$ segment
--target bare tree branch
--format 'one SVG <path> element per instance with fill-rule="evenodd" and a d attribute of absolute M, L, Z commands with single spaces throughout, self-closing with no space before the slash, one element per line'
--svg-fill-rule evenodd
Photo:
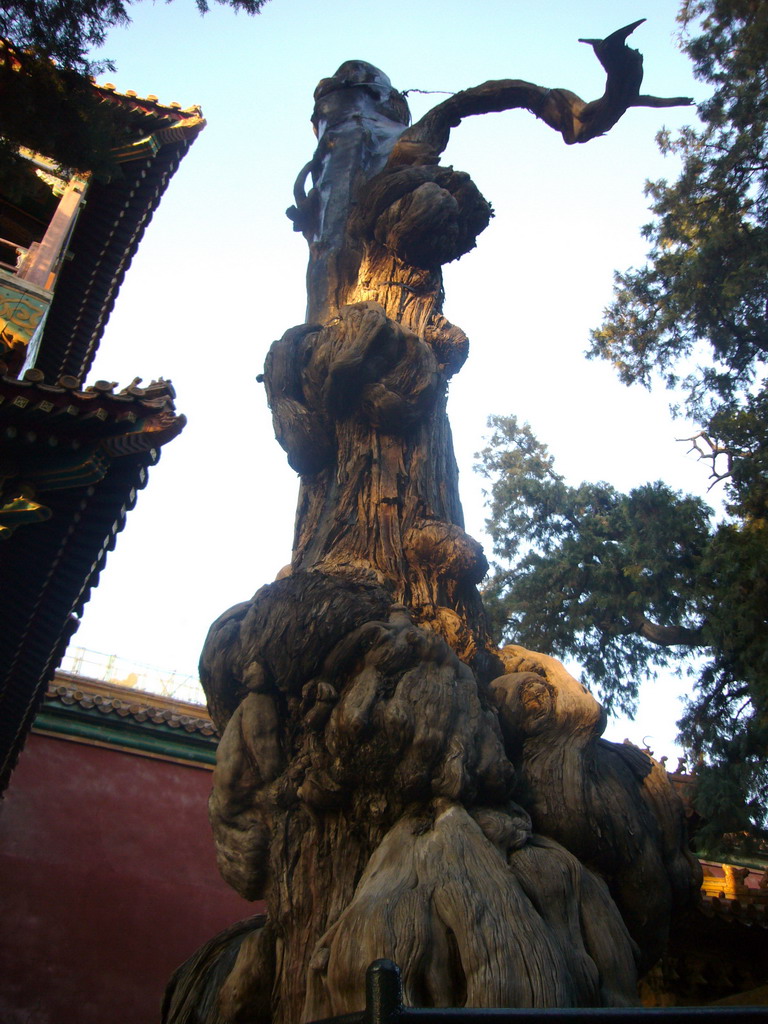
<path fill-rule="evenodd" d="M 629 616 L 629 623 L 632 631 L 655 645 L 664 647 L 675 646 L 699 646 L 703 645 L 702 627 L 694 629 L 678 626 L 665 626 L 652 622 L 642 613 L 638 612 Z"/>
<path fill-rule="evenodd" d="M 690 442 L 691 446 L 688 451 L 691 452 L 696 451 L 700 460 L 711 462 L 710 478 L 712 482 L 707 490 L 710 490 L 718 483 L 731 477 L 732 473 L 734 455 L 744 455 L 748 453 L 735 451 L 731 448 L 723 446 L 712 440 L 706 431 L 702 430 L 691 437 L 676 440 Z M 720 456 L 725 456 L 727 469 L 722 472 L 717 469 L 717 461 Z"/>
<path fill-rule="evenodd" d="M 390 164 L 436 164 L 448 143 L 451 129 L 458 126 L 465 117 L 511 109 L 527 109 L 562 135 L 566 144 L 583 143 L 603 134 L 615 125 L 628 108 L 634 106 L 662 107 L 693 104 L 690 98 L 661 98 L 638 94 L 643 76 L 643 58 L 639 52 L 626 46 L 626 39 L 644 18 L 601 40 L 579 40 L 591 44 L 607 74 L 605 93 L 599 100 L 586 102 L 569 90 L 561 88 L 548 89 L 522 80 L 491 81 L 458 93 L 439 104 L 400 136 L 390 158 Z"/>

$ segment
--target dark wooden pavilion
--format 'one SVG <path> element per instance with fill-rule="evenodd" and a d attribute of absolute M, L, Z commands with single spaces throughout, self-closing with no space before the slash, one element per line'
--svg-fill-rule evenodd
<path fill-rule="evenodd" d="M 0 621 L 0 792 L 6 786 L 36 712 L 114 542 L 163 445 L 178 434 L 186 421 L 175 410 L 172 384 L 161 379 L 142 388 L 139 377 L 121 389 L 111 381 L 85 382 L 117 295 L 144 232 L 174 172 L 205 124 L 200 109 L 161 105 L 156 98 L 117 93 L 113 86 L 93 86 L 95 98 L 121 114 L 121 142 L 111 150 L 117 170 L 107 180 L 85 172 L 71 173 L 58 167 L 55 154 L 19 149 L 28 170 L 21 192 L 0 196 Z"/>

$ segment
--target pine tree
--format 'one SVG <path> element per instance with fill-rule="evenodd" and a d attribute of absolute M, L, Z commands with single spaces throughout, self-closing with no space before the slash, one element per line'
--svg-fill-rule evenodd
<path fill-rule="evenodd" d="M 561 658 L 575 659 L 582 667 L 582 681 L 598 691 L 605 707 L 631 714 L 636 708 L 639 682 L 666 669 L 687 671 L 697 680 L 680 725 L 682 741 L 697 769 L 697 808 L 706 821 L 698 840 L 706 847 L 765 826 L 768 779 L 766 726 L 768 643 L 765 626 L 768 609 L 768 537 L 762 524 L 742 516 L 715 523 L 712 510 L 699 498 L 678 493 L 662 482 L 649 483 L 623 494 L 605 482 L 569 486 L 555 470 L 553 457 L 527 426 L 510 417 L 492 417 L 489 443 L 479 456 L 479 469 L 490 481 L 488 529 L 502 563 L 496 565 L 483 596 L 498 636 Z"/>
<path fill-rule="evenodd" d="M 632 709 L 640 676 L 677 663 L 691 650 L 699 651 L 696 688 L 680 723 L 682 739 L 699 767 L 698 806 L 709 822 L 704 839 L 765 825 L 768 787 L 768 520 L 766 352 L 768 348 L 768 7 L 759 0 L 685 0 L 681 9 L 682 45 L 712 96 L 699 107 L 700 127 L 658 137 L 662 150 L 682 157 L 682 171 L 676 182 L 658 181 L 647 186 L 654 218 L 643 230 L 651 245 L 645 266 L 616 275 L 615 296 L 601 327 L 593 332 L 590 355 L 610 360 L 625 383 L 675 386 L 683 392 L 685 411 L 701 425 L 695 443 L 725 497 L 726 516 L 717 524 L 703 502 L 655 482 L 622 495 L 604 483 L 568 487 L 556 473 L 546 448 L 512 418 L 496 418 L 490 444 L 481 455 L 481 470 L 492 479 L 490 527 L 497 552 L 508 564 L 495 573 L 487 594 L 505 631 L 526 643 L 580 659 L 586 678 L 597 684 L 614 707 Z"/>

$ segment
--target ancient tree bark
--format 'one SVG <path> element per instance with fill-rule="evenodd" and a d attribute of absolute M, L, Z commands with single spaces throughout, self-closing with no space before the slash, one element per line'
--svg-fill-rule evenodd
<path fill-rule="evenodd" d="M 481 547 L 464 532 L 446 404 L 447 384 L 467 356 L 467 337 L 442 316 L 442 265 L 472 248 L 491 211 L 467 175 L 437 164 L 450 132 L 464 116 L 522 105 L 573 143 L 604 133 L 630 105 L 673 103 L 639 96 L 643 58 L 624 44 L 631 27 L 592 44 L 607 73 L 606 94 L 595 103 L 519 81 L 490 82 L 452 97 L 409 129 L 406 102 L 378 69 L 350 61 L 316 90 L 317 153 L 300 175 L 291 217 L 310 243 L 307 323 L 289 330 L 270 350 L 263 377 L 279 441 L 302 479 L 291 566 L 275 581 L 213 623 L 203 654 L 200 673 L 221 738 L 210 809 L 221 873 L 246 899 L 266 898 L 269 914 L 215 939 L 178 973 L 169 989 L 164 1019 L 169 1022 L 307 1021 L 362 1008 L 365 968 L 372 959 L 388 955 L 403 969 L 405 1002 L 415 1005 L 590 1006 L 633 1003 L 638 972 L 658 957 L 672 912 L 696 891 L 680 815 L 663 771 L 640 751 L 602 742 L 603 710 L 556 661 L 516 647 L 497 652 L 488 634 L 477 586 L 487 568 Z"/>

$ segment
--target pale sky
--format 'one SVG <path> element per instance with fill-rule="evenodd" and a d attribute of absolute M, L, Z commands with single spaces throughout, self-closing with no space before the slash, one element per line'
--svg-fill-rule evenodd
<path fill-rule="evenodd" d="M 414 0 L 272 0 L 254 19 L 217 6 L 201 19 L 192 0 L 132 6 L 133 24 L 111 34 L 103 51 L 119 68 L 98 78 L 169 103 L 200 104 L 208 123 L 173 179 L 127 276 L 89 379 L 171 378 L 189 425 L 163 452 L 90 601 L 73 644 L 169 669 L 193 672 L 209 624 L 228 607 L 249 597 L 289 562 L 297 482 L 273 436 L 263 389 L 256 381 L 270 343 L 304 318 L 306 246 L 285 216 L 295 177 L 315 149 L 310 119 L 314 86 L 347 59 L 365 59 L 386 71 L 396 88 L 455 91 L 495 78 L 521 78 L 595 98 L 603 92 L 604 72 L 580 37 L 600 37 L 645 15 L 648 20 L 629 40 L 645 57 L 644 93 L 704 98 L 674 40 L 676 4 L 668 0 L 582 2 Z M 468 531 L 484 543 L 482 481 L 472 470 L 473 454 L 482 446 L 488 415 L 515 412 L 548 444 L 568 482 L 603 478 L 623 490 L 660 477 L 679 489 L 704 493 L 707 473 L 674 439 L 692 431 L 667 416 L 668 394 L 623 387 L 609 365 L 585 360 L 589 336 L 611 296 L 613 270 L 642 262 L 646 247 L 639 230 L 648 219 L 644 180 L 676 174 L 676 164 L 657 153 L 655 132 L 695 121 L 693 109 L 634 109 L 604 138 L 573 148 L 531 115 L 520 111 L 475 118 L 455 130 L 443 161 L 469 173 L 497 213 L 474 251 L 446 269 L 446 313 L 471 339 L 470 359 L 451 386 L 450 408 Z M 659 682 L 645 696 L 639 722 L 618 725 L 611 738 L 648 739 L 657 754 L 671 753 L 677 709 L 666 698 L 670 686 Z M 414 119 L 443 98 L 410 93 Z"/>

